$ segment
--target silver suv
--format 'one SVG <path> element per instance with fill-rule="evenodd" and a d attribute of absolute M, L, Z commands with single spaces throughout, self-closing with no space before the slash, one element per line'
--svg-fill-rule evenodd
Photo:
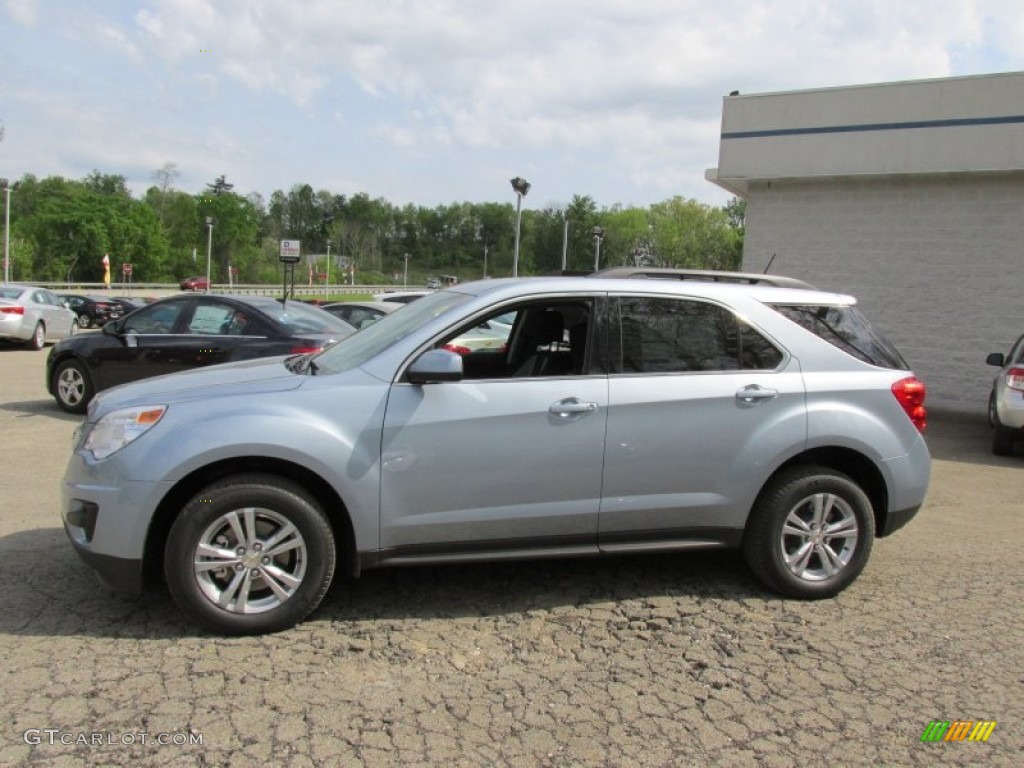
<path fill-rule="evenodd" d="M 908 522 L 924 501 L 931 462 L 923 437 L 925 390 L 893 346 L 871 329 L 851 297 L 801 288 L 672 280 L 556 277 L 471 283 L 426 296 L 318 354 L 247 361 L 142 381 L 99 393 L 78 433 L 62 488 L 65 528 L 78 553 L 117 589 L 134 594 L 160 573 L 181 609 L 196 623 L 225 635 L 278 631 L 299 622 L 320 604 L 337 570 L 354 577 L 363 569 L 396 565 L 735 547 L 766 586 L 788 597 L 822 599 L 847 587 L 866 566 L 875 536 L 887 536 Z M 512 323 L 505 345 L 474 349 L 450 343 L 497 316 Z"/>

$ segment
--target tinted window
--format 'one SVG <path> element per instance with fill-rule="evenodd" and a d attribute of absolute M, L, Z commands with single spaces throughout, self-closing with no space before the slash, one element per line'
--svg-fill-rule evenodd
<path fill-rule="evenodd" d="M 137 311 L 129 317 L 123 329 L 124 333 L 151 334 L 171 333 L 175 326 L 180 315 L 186 304 L 185 302 L 169 302 L 155 304 Z"/>
<path fill-rule="evenodd" d="M 630 373 L 651 373 L 770 369 L 776 368 L 782 360 L 782 353 L 764 337 L 725 308 L 704 302 L 663 298 L 630 297 L 620 299 L 620 371 Z"/>
<path fill-rule="evenodd" d="M 896 349 L 886 338 L 874 330 L 867 319 L 853 306 L 780 305 L 773 305 L 774 309 L 819 337 L 861 361 L 883 368 L 906 370 L 909 366 Z"/>

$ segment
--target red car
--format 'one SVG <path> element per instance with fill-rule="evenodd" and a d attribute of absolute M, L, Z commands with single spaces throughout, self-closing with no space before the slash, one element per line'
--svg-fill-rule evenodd
<path fill-rule="evenodd" d="M 209 287 L 209 280 L 204 276 L 193 276 L 182 279 L 179 284 L 181 289 L 187 291 L 206 291 Z"/>

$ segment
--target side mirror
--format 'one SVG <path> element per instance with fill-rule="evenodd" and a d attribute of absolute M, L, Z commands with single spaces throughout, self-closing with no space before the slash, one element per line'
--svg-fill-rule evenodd
<path fill-rule="evenodd" d="M 408 367 L 407 375 L 410 382 L 416 384 L 424 384 L 448 381 L 461 381 L 464 375 L 463 360 L 461 356 L 456 353 L 442 349 L 435 349 L 425 352 Z"/>
<path fill-rule="evenodd" d="M 990 353 L 986 358 L 986 363 L 989 365 L 999 367 L 1003 367 L 1005 363 L 1005 359 L 1003 353 Z"/>
<path fill-rule="evenodd" d="M 113 322 L 108 322 L 103 325 L 101 329 L 101 332 L 106 335 L 117 336 L 120 332 L 119 323 L 115 321 Z"/>

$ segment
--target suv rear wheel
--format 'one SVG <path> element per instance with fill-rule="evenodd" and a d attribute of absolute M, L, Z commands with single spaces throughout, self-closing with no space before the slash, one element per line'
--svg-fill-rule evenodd
<path fill-rule="evenodd" d="M 832 469 L 807 465 L 784 472 L 771 481 L 762 492 L 752 513 L 744 538 L 744 554 L 752 570 L 766 585 L 788 597 L 809 599 L 834 596 L 853 582 L 866 565 L 874 539 L 875 527 L 871 503 L 861 488 L 850 478 Z"/>
<path fill-rule="evenodd" d="M 250 474 L 226 478 L 207 487 L 188 502 L 170 530 L 165 550 L 165 574 L 169 590 L 184 613 L 197 623 L 214 632 L 231 635 L 245 635 L 279 631 L 292 627 L 315 609 L 326 594 L 334 574 L 336 554 L 333 532 L 319 504 L 299 485 L 272 475 Z"/>

